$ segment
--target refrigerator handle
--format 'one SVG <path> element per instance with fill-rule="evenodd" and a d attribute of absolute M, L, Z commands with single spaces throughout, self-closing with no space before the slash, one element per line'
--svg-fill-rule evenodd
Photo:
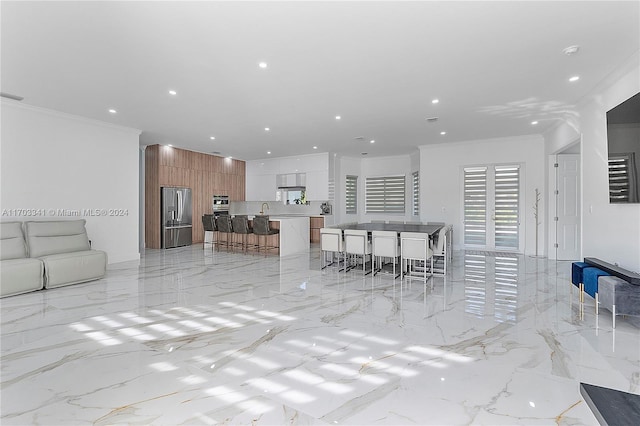
<path fill-rule="evenodd" d="M 182 223 L 183 208 L 182 191 L 178 190 L 176 194 L 177 198 L 177 216 L 178 214 L 177 220 Z"/>

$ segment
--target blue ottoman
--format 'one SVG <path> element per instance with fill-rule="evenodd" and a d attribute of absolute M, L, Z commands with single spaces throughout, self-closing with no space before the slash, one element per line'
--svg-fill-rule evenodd
<path fill-rule="evenodd" d="M 601 276 L 608 276 L 612 275 L 598 268 L 593 267 L 583 268 L 584 291 L 595 299 L 595 307 L 596 315 L 598 312 L 598 278 Z"/>
<path fill-rule="evenodd" d="M 584 262 L 572 262 L 572 271 L 571 278 L 572 284 L 576 286 L 580 290 L 579 294 L 579 298 L 580 302 L 584 302 L 583 290 L 584 292 L 583 283 L 584 283 L 583 276 L 583 272 L 585 268 L 589 268 L 594 266 L 588 264 Z"/>

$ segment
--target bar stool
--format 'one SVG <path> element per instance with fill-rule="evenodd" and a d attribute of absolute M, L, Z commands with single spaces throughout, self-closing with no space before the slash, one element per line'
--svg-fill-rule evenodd
<path fill-rule="evenodd" d="M 269 237 L 273 235 L 279 235 L 279 230 L 275 229 L 271 229 L 269 225 L 269 216 L 263 215 L 256 215 L 253 220 L 253 233 L 257 236 L 258 242 L 258 254 L 261 247 L 265 249 L 265 255 L 267 254 L 268 250 L 279 249 L 279 244 L 277 245 L 273 243 L 269 245 Z M 264 237 L 265 244 L 263 245 L 260 244 L 260 237 Z"/>
<path fill-rule="evenodd" d="M 233 241 L 233 247 L 239 247 L 245 252 L 250 248 L 257 248 L 257 244 L 249 244 L 248 239 L 248 235 L 254 232 L 249 228 L 248 223 L 248 215 L 235 215 L 232 219 L 233 232 L 236 236 L 240 236 L 240 242 Z"/>
<path fill-rule="evenodd" d="M 214 216 L 211 214 L 206 214 L 202 216 L 202 220 L 203 226 L 205 233 L 204 239 L 203 248 L 205 248 L 207 244 L 210 244 L 213 249 L 216 244 L 216 235 L 217 231 Z"/>
<path fill-rule="evenodd" d="M 218 231 L 218 248 L 223 245 L 225 246 L 228 251 L 230 244 L 230 240 L 233 235 L 233 228 L 230 215 L 219 215 L 216 220 L 216 224 Z M 220 238 L 224 235 L 224 241 Z"/>

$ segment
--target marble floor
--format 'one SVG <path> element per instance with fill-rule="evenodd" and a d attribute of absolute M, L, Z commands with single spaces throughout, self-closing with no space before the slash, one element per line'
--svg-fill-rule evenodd
<path fill-rule="evenodd" d="M 2 425 L 133 424 L 178 425 L 182 424 L 279 425 L 306 424 L 391 425 L 524 424 L 597 425 L 597 421 L 579 394 L 580 381 L 640 394 L 640 330 L 621 317 L 614 332 L 609 311 L 595 315 L 593 301 L 588 296 L 582 312 L 569 282 L 570 263 L 531 257 L 474 252 L 456 252 L 448 277 L 436 277 L 426 286 L 419 281 L 402 282 L 389 276 L 363 276 L 357 271 L 320 270 L 320 254 L 316 245 L 310 253 L 283 258 L 210 251 L 198 246 L 168 250 L 147 250 L 140 261 L 111 265 L 104 280 L 1 299 L 1 421 Z"/>

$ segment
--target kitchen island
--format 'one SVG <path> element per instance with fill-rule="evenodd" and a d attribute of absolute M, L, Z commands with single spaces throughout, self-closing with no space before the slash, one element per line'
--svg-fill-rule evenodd
<path fill-rule="evenodd" d="M 269 218 L 270 222 L 278 223 L 278 226 L 272 226 L 279 229 L 279 256 L 285 256 L 302 252 L 309 252 L 310 248 L 309 236 L 310 230 L 310 222 L 308 216 L 301 217 L 299 216 L 272 216 Z"/>

